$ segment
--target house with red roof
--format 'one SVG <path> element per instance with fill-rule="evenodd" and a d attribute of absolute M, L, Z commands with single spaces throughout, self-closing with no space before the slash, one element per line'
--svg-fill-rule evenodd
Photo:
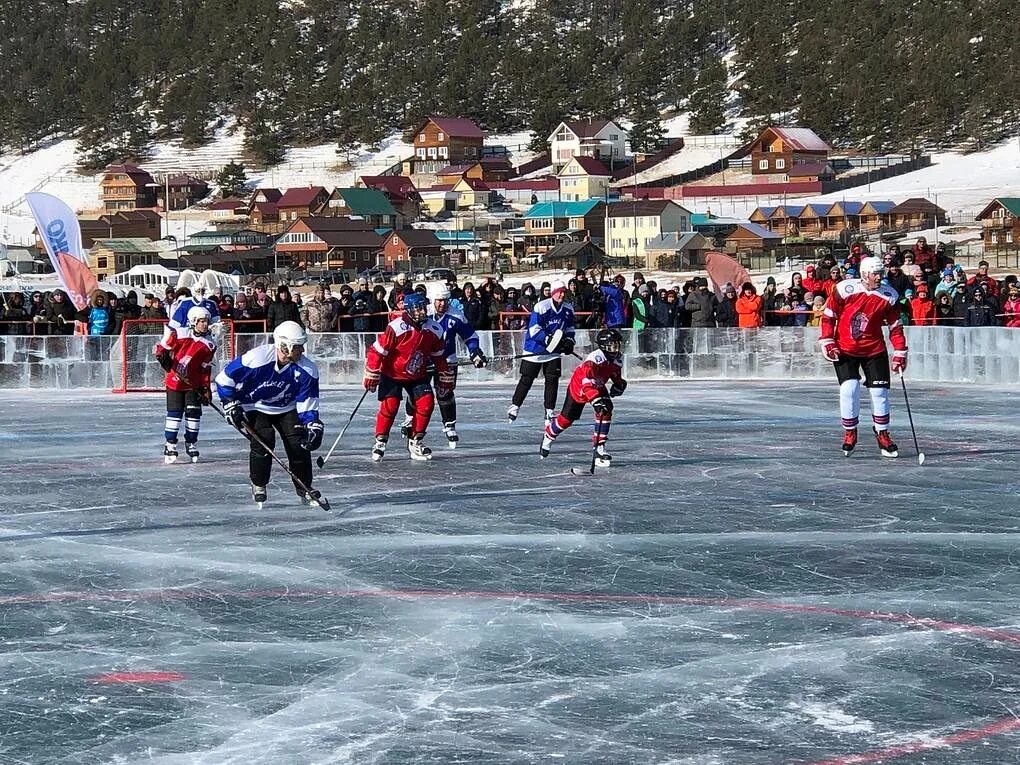
<path fill-rule="evenodd" d="M 591 198 L 602 199 L 607 199 L 612 172 L 599 160 L 588 156 L 574 156 L 566 163 L 558 174 L 561 201 L 583 201 Z"/>
<path fill-rule="evenodd" d="M 420 216 L 422 200 L 417 188 L 410 178 L 399 175 L 384 175 L 380 176 L 361 176 L 356 183 L 357 186 L 376 190 L 383 193 L 400 216 L 408 223 L 416 221 Z"/>
<path fill-rule="evenodd" d="M 430 116 L 414 131 L 414 156 L 416 160 L 425 161 L 429 160 L 442 161 L 446 164 L 458 164 L 479 159 L 482 155 L 484 135 L 481 129 L 470 119 L 456 117 Z"/>
<path fill-rule="evenodd" d="M 809 128 L 769 126 L 751 143 L 752 175 L 767 175 L 776 174 L 799 179 L 798 171 L 794 165 L 811 162 L 815 177 L 824 174 L 831 147 Z"/>
<path fill-rule="evenodd" d="M 116 164 L 107 167 L 100 183 L 100 195 L 105 212 L 112 212 L 154 207 L 156 203 L 156 183 L 151 175 L 140 167 L 129 164 Z"/>
<path fill-rule="evenodd" d="M 329 197 L 329 193 L 324 187 L 318 186 L 289 188 L 284 192 L 276 203 L 280 221 L 293 221 L 316 214 L 326 203 Z"/>
<path fill-rule="evenodd" d="M 588 118 L 560 122 L 549 137 L 550 151 L 554 172 L 558 174 L 573 156 L 584 156 L 594 158 L 610 165 L 622 162 L 626 154 L 626 144 L 629 139 L 629 134 L 613 120 L 601 118 Z"/>
<path fill-rule="evenodd" d="M 317 270 L 345 270 L 352 273 L 368 269 L 378 264 L 386 240 L 365 221 L 339 217 L 303 216 L 291 224 L 272 246 L 281 265 Z"/>

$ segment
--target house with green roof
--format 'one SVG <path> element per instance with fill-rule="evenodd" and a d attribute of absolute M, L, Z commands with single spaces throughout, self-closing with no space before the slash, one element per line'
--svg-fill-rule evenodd
<path fill-rule="evenodd" d="M 1014 247 L 1020 243 L 1020 198 L 1008 197 L 1000 197 L 992 200 L 975 218 L 982 223 L 982 238 L 986 247 L 997 248 L 1009 246 Z"/>
<path fill-rule="evenodd" d="M 160 265 L 175 267 L 177 259 L 177 254 L 167 241 L 152 241 L 146 238 L 109 238 L 97 239 L 89 251 L 88 266 L 100 281 L 137 266 Z"/>
<path fill-rule="evenodd" d="M 403 214 L 398 213 L 384 193 L 378 189 L 353 187 L 349 188 L 335 188 L 316 215 L 324 217 L 346 217 L 357 218 L 367 221 L 372 228 L 385 227 L 396 229 L 404 228 L 410 223 Z"/>
<path fill-rule="evenodd" d="M 606 205 L 600 198 L 568 202 L 558 201 L 543 202 L 533 205 L 524 216 L 524 231 L 518 236 L 510 236 L 514 243 L 514 254 L 519 257 L 542 256 L 557 244 L 570 241 L 581 241 L 588 238 L 601 244 L 604 240 L 605 230 Z"/>

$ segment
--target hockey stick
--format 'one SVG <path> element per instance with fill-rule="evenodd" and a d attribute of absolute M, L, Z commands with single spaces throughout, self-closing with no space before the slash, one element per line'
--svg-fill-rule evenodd
<path fill-rule="evenodd" d="M 317 505 L 323 510 L 329 512 L 331 508 L 329 502 L 317 492 L 309 488 L 290 468 L 283 460 L 276 455 L 247 423 L 242 420 L 240 433 L 252 443 L 258 446 L 272 458 L 290 476 L 293 481 L 307 496 L 311 496 Z M 225 419 L 225 413 L 211 400 L 208 405 L 216 412 Z"/>
<path fill-rule="evenodd" d="M 316 460 L 316 464 L 321 469 L 334 452 L 344 434 L 352 422 L 361 405 L 370 391 L 366 388 L 364 393 L 354 408 L 348 421 L 339 433 L 331 447 L 328 451 L 325 457 L 319 456 Z"/>
<path fill-rule="evenodd" d="M 597 454 L 597 446 L 594 446 L 592 450 L 592 456 L 590 466 L 587 471 L 572 467 L 571 472 L 574 476 L 595 475 L 595 466 Z"/>
<path fill-rule="evenodd" d="M 925 460 L 925 454 L 919 450 L 916 434 L 911 411 L 904 376 L 900 375 L 908 418 L 919 465 L 923 465 Z"/>

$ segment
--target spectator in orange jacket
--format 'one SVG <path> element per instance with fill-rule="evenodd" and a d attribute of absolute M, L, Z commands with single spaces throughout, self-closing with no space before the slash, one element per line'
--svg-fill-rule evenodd
<path fill-rule="evenodd" d="M 920 326 L 931 326 L 935 324 L 935 306 L 934 302 L 930 297 L 927 285 L 923 284 L 917 286 L 917 290 L 915 295 L 910 301 L 910 308 L 912 324 Z"/>
<path fill-rule="evenodd" d="M 745 282 L 741 288 L 741 295 L 737 298 L 735 306 L 738 320 L 738 326 L 742 328 L 754 328 L 762 326 L 762 297 L 757 294 L 754 285 L 750 282 Z"/>

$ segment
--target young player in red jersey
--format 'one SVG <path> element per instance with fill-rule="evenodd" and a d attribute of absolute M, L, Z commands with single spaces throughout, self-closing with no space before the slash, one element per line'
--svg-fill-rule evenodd
<path fill-rule="evenodd" d="M 579 418 L 586 403 L 590 403 L 594 412 L 593 447 L 595 451 L 595 465 L 599 467 L 609 467 L 612 460 L 605 447 L 610 427 L 613 408 L 612 398 L 621 395 L 628 384 L 622 377 L 621 358 L 622 336 L 618 330 L 609 328 L 598 331 L 596 338 L 597 350 L 591 353 L 577 366 L 572 374 L 560 413 L 546 422 L 544 435 L 539 454 L 543 459 L 548 456 L 553 442 L 561 433 Z"/>
<path fill-rule="evenodd" d="M 178 435 L 182 418 L 184 422 L 186 453 L 193 463 L 198 461 L 199 453 L 197 444 L 203 405 L 211 401 L 210 382 L 212 363 L 216 348 L 210 333 L 211 314 L 205 307 L 193 306 L 187 313 L 187 325 L 189 332 L 180 337 L 172 330 L 154 349 L 155 356 L 166 373 L 166 406 L 164 462 L 169 465 L 177 461 Z"/>
<path fill-rule="evenodd" d="M 856 447 L 860 405 L 860 374 L 862 369 L 871 400 L 874 430 L 882 455 L 888 457 L 898 457 L 898 450 L 889 433 L 890 411 L 889 397 L 890 371 L 901 374 L 907 367 L 907 346 L 902 326 L 897 291 L 881 283 L 885 267 L 877 257 L 866 257 L 860 263 L 861 278 L 841 281 L 830 294 L 822 316 L 820 343 L 823 355 L 833 363 L 840 385 L 840 409 L 844 431 L 843 452 L 848 457 Z M 883 333 L 883 325 L 888 325 L 890 340 L 894 350 L 891 363 Z"/>
<path fill-rule="evenodd" d="M 383 458 L 391 427 L 398 412 L 403 390 L 412 399 L 415 410 L 408 446 L 411 459 L 421 461 L 431 459 L 431 450 L 422 443 L 435 405 L 436 394 L 444 396 L 453 391 L 455 380 L 446 360 L 443 328 L 428 317 L 426 298 L 417 293 L 405 295 L 403 315 L 391 321 L 368 350 L 363 385 L 369 391 L 378 390 L 380 405 L 376 422 L 376 439 L 372 452 L 372 459 L 377 462 Z M 430 384 L 429 367 L 431 363 L 437 372 L 437 389 L 435 395 Z"/>

